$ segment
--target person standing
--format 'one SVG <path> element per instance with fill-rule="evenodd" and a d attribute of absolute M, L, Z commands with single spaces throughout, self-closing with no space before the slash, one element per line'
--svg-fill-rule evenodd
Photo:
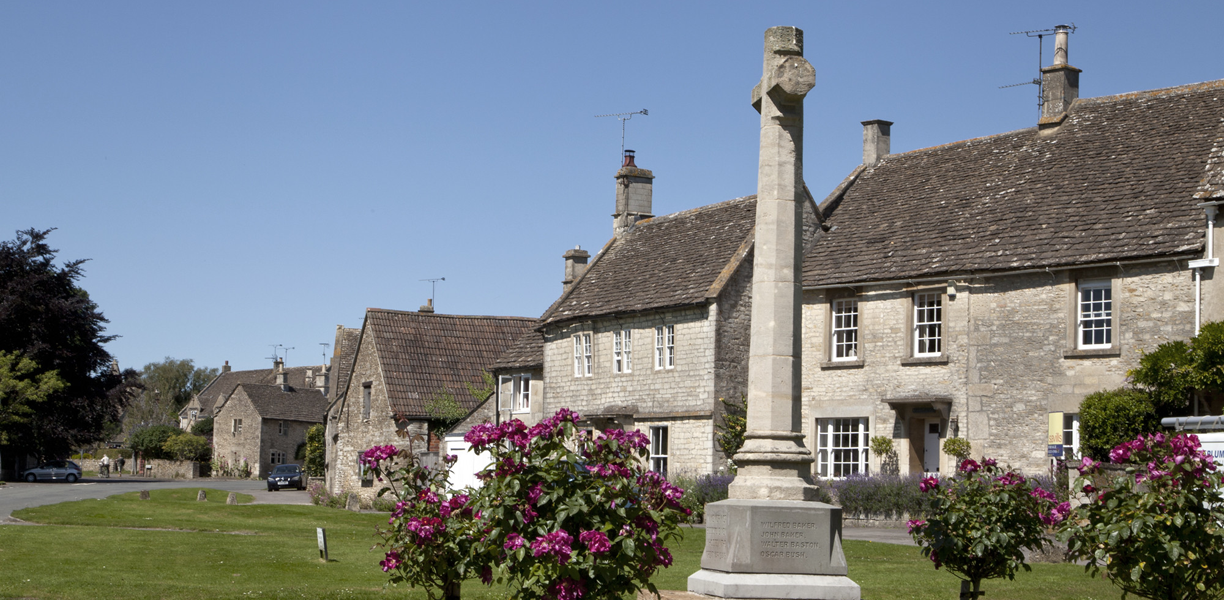
<path fill-rule="evenodd" d="M 109 478 L 109 469 L 110 461 L 108 456 L 104 454 L 99 462 L 99 475 L 106 478 Z"/>
<path fill-rule="evenodd" d="M 121 477 L 122 473 L 125 463 L 125 458 L 121 455 L 117 460 L 117 464 L 119 476 Z"/>

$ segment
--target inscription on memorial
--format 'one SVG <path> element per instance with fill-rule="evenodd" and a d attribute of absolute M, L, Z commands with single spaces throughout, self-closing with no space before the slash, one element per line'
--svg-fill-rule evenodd
<path fill-rule="evenodd" d="M 702 568 L 724 572 L 844 575 L 844 567 L 831 565 L 835 532 L 832 517 L 835 507 L 813 503 L 778 501 L 755 501 L 729 500 L 707 505 L 706 545 L 702 557 Z"/>

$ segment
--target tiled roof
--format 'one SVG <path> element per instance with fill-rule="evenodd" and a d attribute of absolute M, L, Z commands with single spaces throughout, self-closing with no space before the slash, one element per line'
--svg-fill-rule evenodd
<path fill-rule="evenodd" d="M 712 286 L 751 233 L 755 222 L 755 196 L 749 196 L 641 221 L 609 243 L 567 294 L 563 295 L 541 318 L 543 325 L 575 319 L 692 305 L 703 303 Z"/>
<path fill-rule="evenodd" d="M 804 285 L 813 286 L 1085 264 L 1164 256 L 1191 255 L 1201 251 L 1205 219 L 1194 195 L 1222 189 L 1220 140 L 1224 134 L 1224 80 L 1153 91 L 1075 101 L 1063 125 L 1043 133 L 1034 128 L 890 156 L 861 174 L 835 206 L 823 206 L 830 228 L 805 256 Z M 1205 171 L 1212 155 L 1218 157 L 1211 171 Z"/>
<path fill-rule="evenodd" d="M 491 369 L 519 369 L 542 368 L 543 364 L 544 341 L 542 333 L 531 330 L 521 336 L 491 365 Z"/>
<path fill-rule="evenodd" d="M 328 403 L 327 398 L 318 389 L 289 387 L 289 391 L 283 391 L 279 385 L 240 384 L 241 390 L 250 400 L 262 418 L 300 421 L 316 423 L 323 423 Z"/>
<path fill-rule="evenodd" d="M 222 372 L 198 394 L 202 415 L 210 415 L 218 400 L 228 396 L 240 384 L 254 384 L 271 385 L 275 383 L 274 369 L 262 369 Z M 307 369 L 317 373 L 321 370 L 322 366 L 285 367 L 288 378 L 288 383 L 292 386 L 300 388 L 308 388 L 313 387 L 313 382 L 307 382 L 305 376 Z"/>
<path fill-rule="evenodd" d="M 404 417 L 427 417 L 426 403 L 447 389 L 465 409 L 473 409 L 477 402 L 469 393 L 465 383 L 481 384 L 481 371 L 487 370 L 513 342 L 537 324 L 531 318 L 446 315 L 376 309 L 367 309 L 367 334 L 373 335 L 390 404 L 393 411 Z"/>
<path fill-rule="evenodd" d="M 345 391 L 350 376 L 360 337 L 361 330 L 357 328 L 346 328 L 338 327 L 336 339 L 336 346 L 332 362 L 332 372 L 334 381 L 330 391 L 333 399 Z"/>

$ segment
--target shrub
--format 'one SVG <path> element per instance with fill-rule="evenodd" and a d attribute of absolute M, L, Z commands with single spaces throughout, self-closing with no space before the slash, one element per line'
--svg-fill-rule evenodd
<path fill-rule="evenodd" d="M 919 489 L 920 475 L 901 476 L 892 474 L 878 475 L 861 475 L 857 474 L 838 480 L 832 480 L 831 487 L 846 516 L 901 519 L 906 515 L 917 517 L 924 515 L 926 501 Z"/>
<path fill-rule="evenodd" d="M 1081 452 L 1085 455 L 1099 461 L 1108 459 L 1110 450 L 1142 434 L 1151 433 L 1160 430 L 1159 422 L 1148 394 L 1134 389 L 1121 388 L 1094 393 L 1086 397 L 1080 407 Z"/>
<path fill-rule="evenodd" d="M 1005 577 L 1011 580 L 1020 568 L 1031 570 L 1024 560 L 1023 549 L 1040 550 L 1045 543 L 1043 524 L 1053 524 L 1067 509 L 1066 504 L 1055 506 L 1053 496 L 1017 472 L 1002 470 L 993 459 L 984 459 L 982 464 L 965 458 L 954 477 L 945 480 L 929 477 L 921 481 L 920 488 L 929 498 L 928 519 L 909 521 L 910 534 L 921 547 L 921 552 L 932 560 L 936 569 L 943 567 L 971 585 L 970 598 L 981 597 L 980 582 L 984 579 Z"/>
<path fill-rule="evenodd" d="M 886 436 L 873 436 L 870 440 L 870 451 L 874 456 L 879 457 L 881 463 L 880 470 L 885 474 L 895 475 L 899 474 L 899 462 L 897 454 L 895 451 L 893 439 Z"/>
<path fill-rule="evenodd" d="M 320 477 L 325 475 L 326 450 L 325 445 L 325 426 L 321 424 L 316 424 L 307 429 L 304 468 L 308 476 Z"/>
<path fill-rule="evenodd" d="M 172 459 L 172 455 L 164 449 L 165 442 L 171 437 L 182 433 L 178 427 L 164 425 L 144 427 L 133 432 L 128 441 L 129 447 L 135 452 L 147 459 Z"/>
<path fill-rule="evenodd" d="M 214 420 L 211 416 L 200 420 L 193 424 L 190 430 L 191 433 L 207 437 L 212 435 L 214 431 Z"/>
<path fill-rule="evenodd" d="M 704 517 L 705 505 L 710 503 L 728 499 L 728 486 L 735 479 L 734 475 L 713 474 L 701 475 L 695 479 L 681 476 L 671 478 L 672 483 L 685 491 L 680 504 L 690 512 L 687 521 L 693 523 L 701 522 Z"/>
<path fill-rule="evenodd" d="M 176 460 L 185 461 L 194 461 L 205 460 L 211 452 L 211 448 L 207 439 L 202 436 L 184 432 L 180 434 L 169 437 L 162 447 L 163 451 Z"/>
<path fill-rule="evenodd" d="M 972 447 L 970 443 L 967 439 L 958 437 L 948 437 L 943 445 L 943 452 L 951 456 L 955 457 L 959 462 L 970 458 Z"/>
<path fill-rule="evenodd" d="M 1100 473 L 1100 463 L 1085 457 L 1073 489 L 1082 490 L 1088 497 L 1061 526 L 1060 537 L 1068 542 L 1069 555 L 1087 561 L 1086 571 L 1093 576 L 1104 570 L 1112 582 L 1128 594 L 1149 598 L 1218 598 L 1224 595 L 1224 496 L 1221 492 L 1221 476 L 1211 456 L 1202 453 L 1197 435 L 1168 436 L 1161 433 L 1138 437 L 1111 450 L 1110 462 L 1126 465 L 1124 473 L 1112 479 L 1110 490 L 1097 490 L 1088 477 Z"/>

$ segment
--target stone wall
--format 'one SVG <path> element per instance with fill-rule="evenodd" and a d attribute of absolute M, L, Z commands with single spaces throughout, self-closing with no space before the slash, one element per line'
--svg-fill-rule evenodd
<path fill-rule="evenodd" d="M 943 433 L 969 438 L 975 455 L 987 455 L 1035 474 L 1047 469 L 1046 450 L 1049 412 L 1077 412 L 1080 401 L 1089 393 L 1122 386 L 1127 370 L 1136 366 L 1143 350 L 1150 351 L 1163 342 L 1192 337 L 1194 324 L 1193 285 L 1190 271 L 1172 262 L 973 279 L 957 282 L 955 299 L 943 295 L 944 356 L 925 360 L 912 360 L 912 294 L 926 289 L 900 285 L 858 287 L 860 351 L 859 362 L 828 363 L 830 298 L 849 290 L 814 290 L 805 292 L 803 314 L 804 430 L 815 451 L 814 427 L 818 418 L 870 417 L 871 434 L 893 437 L 902 473 L 922 468 L 911 439 L 909 416 L 939 417 L 931 414 L 915 415 L 908 409 L 894 410 L 886 401 L 930 397 L 951 400 L 950 419 L 942 419 Z M 1076 281 L 1112 278 L 1115 349 L 1104 352 L 1075 351 Z M 941 462 L 941 473 L 954 467 L 946 455 Z M 946 292 L 946 282 L 929 289 Z"/>
<path fill-rule="evenodd" d="M 266 472 L 261 474 L 260 469 L 262 453 L 261 417 L 245 394 L 240 389 L 233 393 L 217 413 L 214 422 L 213 444 L 215 461 L 227 464 L 232 467 L 239 464 L 244 460 L 251 466 L 252 478 L 266 476 Z M 242 419 L 241 431 L 235 432 L 233 424 L 235 419 Z"/>
<path fill-rule="evenodd" d="M 753 266 L 753 253 L 749 252 L 735 274 L 723 289 L 713 309 L 717 319 L 714 371 L 716 400 L 725 399 L 730 401 L 745 402 L 747 393 L 751 327 L 751 298 Z M 715 425 L 721 425 L 725 411 L 722 402 L 715 402 Z M 714 444 L 713 448 L 715 468 L 725 465 L 726 459 Z"/>
<path fill-rule="evenodd" d="M 669 419 L 635 419 L 629 429 L 637 428 L 649 437 L 651 427 L 667 426 L 668 430 L 668 476 L 682 475 L 695 477 L 716 472 L 721 464 L 716 464 L 712 443 L 714 432 L 713 421 L 709 418 L 673 418 Z"/>
<path fill-rule="evenodd" d="M 266 476 L 274 467 L 271 462 L 271 454 L 273 450 L 285 453 L 285 463 L 304 465 L 305 460 L 297 460 L 295 456 L 298 446 L 306 441 L 306 433 L 315 423 L 291 420 L 263 419 L 259 461 L 261 478 Z M 285 433 L 280 433 L 282 421 L 285 425 Z"/>

